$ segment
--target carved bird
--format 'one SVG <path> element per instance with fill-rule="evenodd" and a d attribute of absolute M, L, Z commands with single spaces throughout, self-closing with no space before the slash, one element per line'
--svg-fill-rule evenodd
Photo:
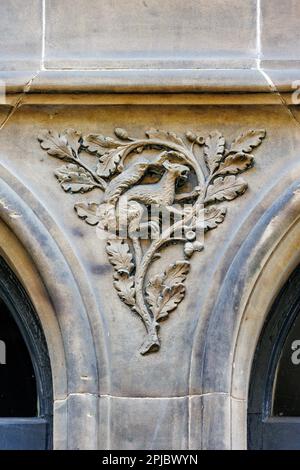
<path fill-rule="evenodd" d="M 133 231 L 151 228 L 152 233 L 159 233 L 159 221 L 152 220 L 142 223 L 142 219 L 144 212 L 143 206 L 154 204 L 165 207 L 169 210 L 173 212 L 173 208 L 169 207 L 174 201 L 176 186 L 176 180 L 180 177 L 185 180 L 190 170 L 187 166 L 176 163 L 171 163 L 166 157 L 174 156 L 178 157 L 178 153 L 171 151 L 164 151 L 154 159 L 135 162 L 119 175 L 112 180 L 106 189 L 102 206 L 104 211 L 103 216 L 104 224 L 109 225 L 114 232 L 118 226 L 119 231 L 125 230 L 128 223 L 131 232 Z M 154 164 L 164 166 L 165 172 L 159 181 L 155 183 L 143 184 L 138 184 L 145 174 L 149 166 Z M 114 214 L 113 219 L 113 223 L 108 223 L 109 215 Z M 123 214 L 125 214 L 125 218 L 123 222 Z"/>
<path fill-rule="evenodd" d="M 146 205 L 156 204 L 162 206 L 168 206 L 173 204 L 175 198 L 176 180 L 180 177 L 186 179 L 190 170 L 187 166 L 176 163 L 172 163 L 167 160 L 162 165 L 166 170 L 165 172 L 159 181 L 153 184 L 136 185 L 126 191 L 125 195 L 128 201 L 134 200 L 143 204 Z"/>
<path fill-rule="evenodd" d="M 158 155 L 153 158 L 147 158 L 136 162 L 131 165 L 125 170 L 113 179 L 108 185 L 105 191 L 104 198 L 104 202 L 110 202 L 116 204 L 120 196 L 129 188 L 136 184 L 142 179 L 150 165 L 155 165 L 160 166 L 169 158 L 173 156 L 178 158 L 181 155 L 177 152 L 173 151 L 163 151 Z"/>
<path fill-rule="evenodd" d="M 115 204 L 122 193 L 129 187 L 137 183 L 144 175 L 149 165 L 149 161 L 141 161 L 133 164 L 125 170 L 119 175 L 112 179 L 105 191 L 104 198 L 104 202 L 109 202 Z"/>

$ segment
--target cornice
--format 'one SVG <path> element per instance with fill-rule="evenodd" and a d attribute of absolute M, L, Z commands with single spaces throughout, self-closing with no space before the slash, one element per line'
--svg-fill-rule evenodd
<path fill-rule="evenodd" d="M 300 78 L 300 68 L 290 69 L 267 69 L 257 68 L 253 69 L 152 69 L 72 70 L 0 71 L 0 80 L 6 91 L 6 104 L 14 106 L 16 95 L 23 94 L 22 103 L 35 104 L 51 103 L 56 104 L 116 104 L 120 103 L 139 104 L 258 104 L 278 104 L 281 100 L 283 94 L 287 104 L 291 101 L 290 96 L 295 90 L 295 84 Z"/>

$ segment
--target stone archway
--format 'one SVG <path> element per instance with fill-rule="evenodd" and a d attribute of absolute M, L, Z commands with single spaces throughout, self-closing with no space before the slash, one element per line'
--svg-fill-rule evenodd
<path fill-rule="evenodd" d="M 31 192 L 2 165 L 0 187 L 0 253 L 15 273 L 29 295 L 41 322 L 46 339 L 52 367 L 54 395 L 54 449 L 97 448 L 98 397 L 99 389 L 97 363 L 93 337 L 87 311 L 78 284 L 74 279 L 72 270 L 62 250 L 52 235 L 49 226 L 55 225 L 50 216 Z M 27 203 L 28 197 L 33 202 L 31 206 Z"/>
<path fill-rule="evenodd" d="M 205 331 L 197 334 L 207 338 L 202 349 L 196 337 L 192 361 L 190 388 L 193 389 L 193 382 L 202 382 L 202 414 L 201 447 L 205 449 L 245 449 L 247 445 L 247 406 L 249 382 L 253 357 L 264 322 L 271 306 L 278 293 L 293 270 L 300 262 L 300 197 L 299 166 L 290 170 L 277 181 L 266 197 L 268 204 L 261 203 L 260 207 L 255 207 L 252 214 L 256 222 L 248 232 L 242 231 L 236 236 L 245 239 L 239 244 L 235 238 L 231 244 L 238 247 L 231 260 L 212 308 L 207 314 L 208 318 Z M 197 367 L 197 361 L 201 360 L 202 368 Z M 197 427 L 197 422 L 192 422 L 191 426 Z M 208 297 L 213 295 L 209 292 Z"/>

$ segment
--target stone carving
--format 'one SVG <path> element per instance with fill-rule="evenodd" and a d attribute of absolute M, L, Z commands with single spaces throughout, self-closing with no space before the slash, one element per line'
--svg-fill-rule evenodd
<path fill-rule="evenodd" d="M 84 193 L 97 189 L 103 192 L 102 201 L 74 204 L 77 215 L 89 225 L 96 226 L 108 234 L 106 251 L 113 270 L 113 284 L 120 299 L 140 317 L 146 329 L 146 336 L 140 348 L 140 353 L 145 354 L 159 349 L 160 343 L 158 335 L 159 323 L 175 310 L 185 295 L 185 281 L 190 269 L 190 259 L 194 252 L 203 250 L 204 233 L 222 223 L 226 214 L 226 206 L 218 203 L 230 201 L 244 193 L 248 184 L 238 175 L 253 166 L 252 150 L 260 145 L 265 136 L 265 130 L 250 130 L 241 134 L 228 147 L 222 134 L 215 130 L 205 138 L 190 131 L 186 132 L 184 139 L 171 132 L 153 129 L 145 131 L 146 138 L 131 138 L 125 129 L 115 128 L 116 139 L 99 134 L 82 135 L 74 129 L 68 129 L 61 133 L 45 131 L 39 136 L 40 145 L 50 155 L 68 163 L 55 171 L 55 175 L 64 191 L 72 193 Z M 160 268 L 158 274 L 150 275 L 149 270 L 155 261 L 161 257 L 161 251 L 169 245 L 183 243 L 183 258 Z M 163 223 L 166 212 L 169 217 L 169 225 Z M 89 157 L 94 159 L 93 166 L 87 163 Z M 153 207 L 157 209 L 154 215 L 151 211 Z"/>

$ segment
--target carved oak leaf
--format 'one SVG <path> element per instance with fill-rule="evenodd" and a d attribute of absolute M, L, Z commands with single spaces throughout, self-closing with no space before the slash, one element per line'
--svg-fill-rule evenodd
<path fill-rule="evenodd" d="M 108 256 L 109 260 L 112 265 L 119 274 L 125 274 L 129 275 L 134 267 L 133 261 L 132 263 L 133 258 L 128 245 L 123 239 L 111 239 L 107 241 L 106 249 Z"/>
<path fill-rule="evenodd" d="M 204 209 L 203 212 L 203 218 L 200 222 L 200 225 L 205 231 L 216 228 L 219 224 L 223 222 L 226 215 L 226 207 L 223 207 L 211 206 L 209 207 Z"/>
<path fill-rule="evenodd" d="M 47 151 L 48 154 L 57 158 L 66 160 L 71 161 L 78 157 L 77 155 L 80 145 L 81 134 L 76 131 L 72 129 L 68 129 L 60 134 L 56 132 L 46 130 L 42 131 L 38 137 L 38 139 L 42 148 Z"/>
<path fill-rule="evenodd" d="M 246 132 L 241 134 L 233 141 L 229 150 L 230 153 L 237 152 L 241 152 L 248 153 L 254 148 L 260 145 L 266 134 L 266 132 L 263 128 L 259 130 L 249 130 Z"/>
<path fill-rule="evenodd" d="M 157 309 L 155 317 L 157 321 L 166 318 L 170 312 L 174 310 L 177 306 L 183 299 L 185 295 L 185 286 L 182 284 L 176 284 L 171 287 L 165 287 L 162 292 L 157 301 Z"/>
<path fill-rule="evenodd" d="M 135 295 L 134 278 L 133 276 L 129 276 L 125 274 L 115 273 L 114 276 L 114 280 L 113 284 L 117 291 L 119 296 L 124 303 L 132 307 L 135 305 Z"/>
<path fill-rule="evenodd" d="M 75 130 L 71 128 L 68 129 L 64 131 L 64 135 L 65 135 L 69 145 L 72 149 L 74 154 L 75 152 L 77 158 L 78 155 L 78 152 L 80 148 L 81 144 L 81 139 L 82 137 L 80 133 Z"/>
<path fill-rule="evenodd" d="M 83 137 L 82 146 L 92 153 L 96 153 L 100 156 L 107 152 L 107 149 L 114 149 L 120 147 L 122 144 L 119 142 L 110 137 L 105 137 L 104 135 L 100 134 L 90 134 L 88 135 Z"/>
<path fill-rule="evenodd" d="M 118 163 L 120 162 L 121 157 L 124 150 L 122 147 L 121 151 L 119 148 L 108 153 L 104 153 L 99 159 L 96 172 L 98 176 L 107 177 L 111 175 L 116 171 Z"/>
<path fill-rule="evenodd" d="M 205 200 L 206 203 L 210 202 L 227 200 L 231 200 L 235 198 L 244 193 L 247 188 L 247 183 L 241 178 L 237 178 L 233 175 L 223 177 L 219 177 L 214 180 L 213 183 L 208 186 L 207 193 Z"/>
<path fill-rule="evenodd" d="M 116 210 L 114 205 L 110 203 L 101 203 L 98 208 L 99 224 L 99 228 L 115 234 L 120 227 L 119 222 L 119 218 L 117 217 Z"/>
<path fill-rule="evenodd" d="M 236 174 L 246 170 L 253 165 L 253 156 L 249 154 L 243 153 L 237 153 L 232 155 L 228 155 L 224 160 L 224 161 L 220 163 L 219 168 L 217 172 L 218 175 L 225 174 Z"/>
<path fill-rule="evenodd" d="M 217 131 L 213 131 L 206 139 L 205 142 L 204 153 L 205 161 L 211 173 L 213 173 L 218 167 L 219 163 L 223 157 L 225 145 L 225 140 L 221 133 Z"/>
<path fill-rule="evenodd" d="M 187 261 L 178 261 L 173 264 L 171 264 L 165 272 L 164 278 L 163 282 L 165 286 L 170 287 L 176 284 L 179 284 L 184 282 L 186 278 L 190 268 L 190 263 Z"/>
<path fill-rule="evenodd" d="M 150 308 L 154 315 L 157 313 L 157 309 L 158 307 L 157 302 L 160 294 L 161 294 L 163 287 L 163 283 L 164 275 L 157 275 L 150 279 L 146 288 L 146 295 L 147 301 L 150 307 Z"/>
<path fill-rule="evenodd" d="M 185 145 L 182 139 L 175 134 L 174 132 L 170 132 L 152 128 L 144 132 L 149 139 L 155 139 L 159 140 L 168 141 L 176 144 L 181 146 L 185 146 Z"/>
<path fill-rule="evenodd" d="M 162 275 L 157 275 L 150 279 L 146 288 L 146 297 L 151 310 L 156 320 L 166 317 L 170 311 L 174 310 L 178 304 L 183 298 L 185 293 L 185 289 L 183 284 L 189 271 L 190 265 L 189 261 L 178 261 L 169 265 L 169 266 Z M 180 286 L 180 288 L 176 287 Z"/>
<path fill-rule="evenodd" d="M 96 186 L 95 182 L 91 175 L 83 168 L 75 164 L 68 164 L 56 170 L 54 173 L 60 183 L 65 192 L 71 191 L 69 192 L 75 193 L 79 192 L 84 193 L 89 191 L 95 188 Z"/>
<path fill-rule="evenodd" d="M 74 208 L 77 213 L 78 217 L 84 220 L 88 224 L 93 226 L 98 224 L 100 220 L 99 217 L 98 212 L 99 204 L 95 203 L 78 203 L 74 205 Z"/>

